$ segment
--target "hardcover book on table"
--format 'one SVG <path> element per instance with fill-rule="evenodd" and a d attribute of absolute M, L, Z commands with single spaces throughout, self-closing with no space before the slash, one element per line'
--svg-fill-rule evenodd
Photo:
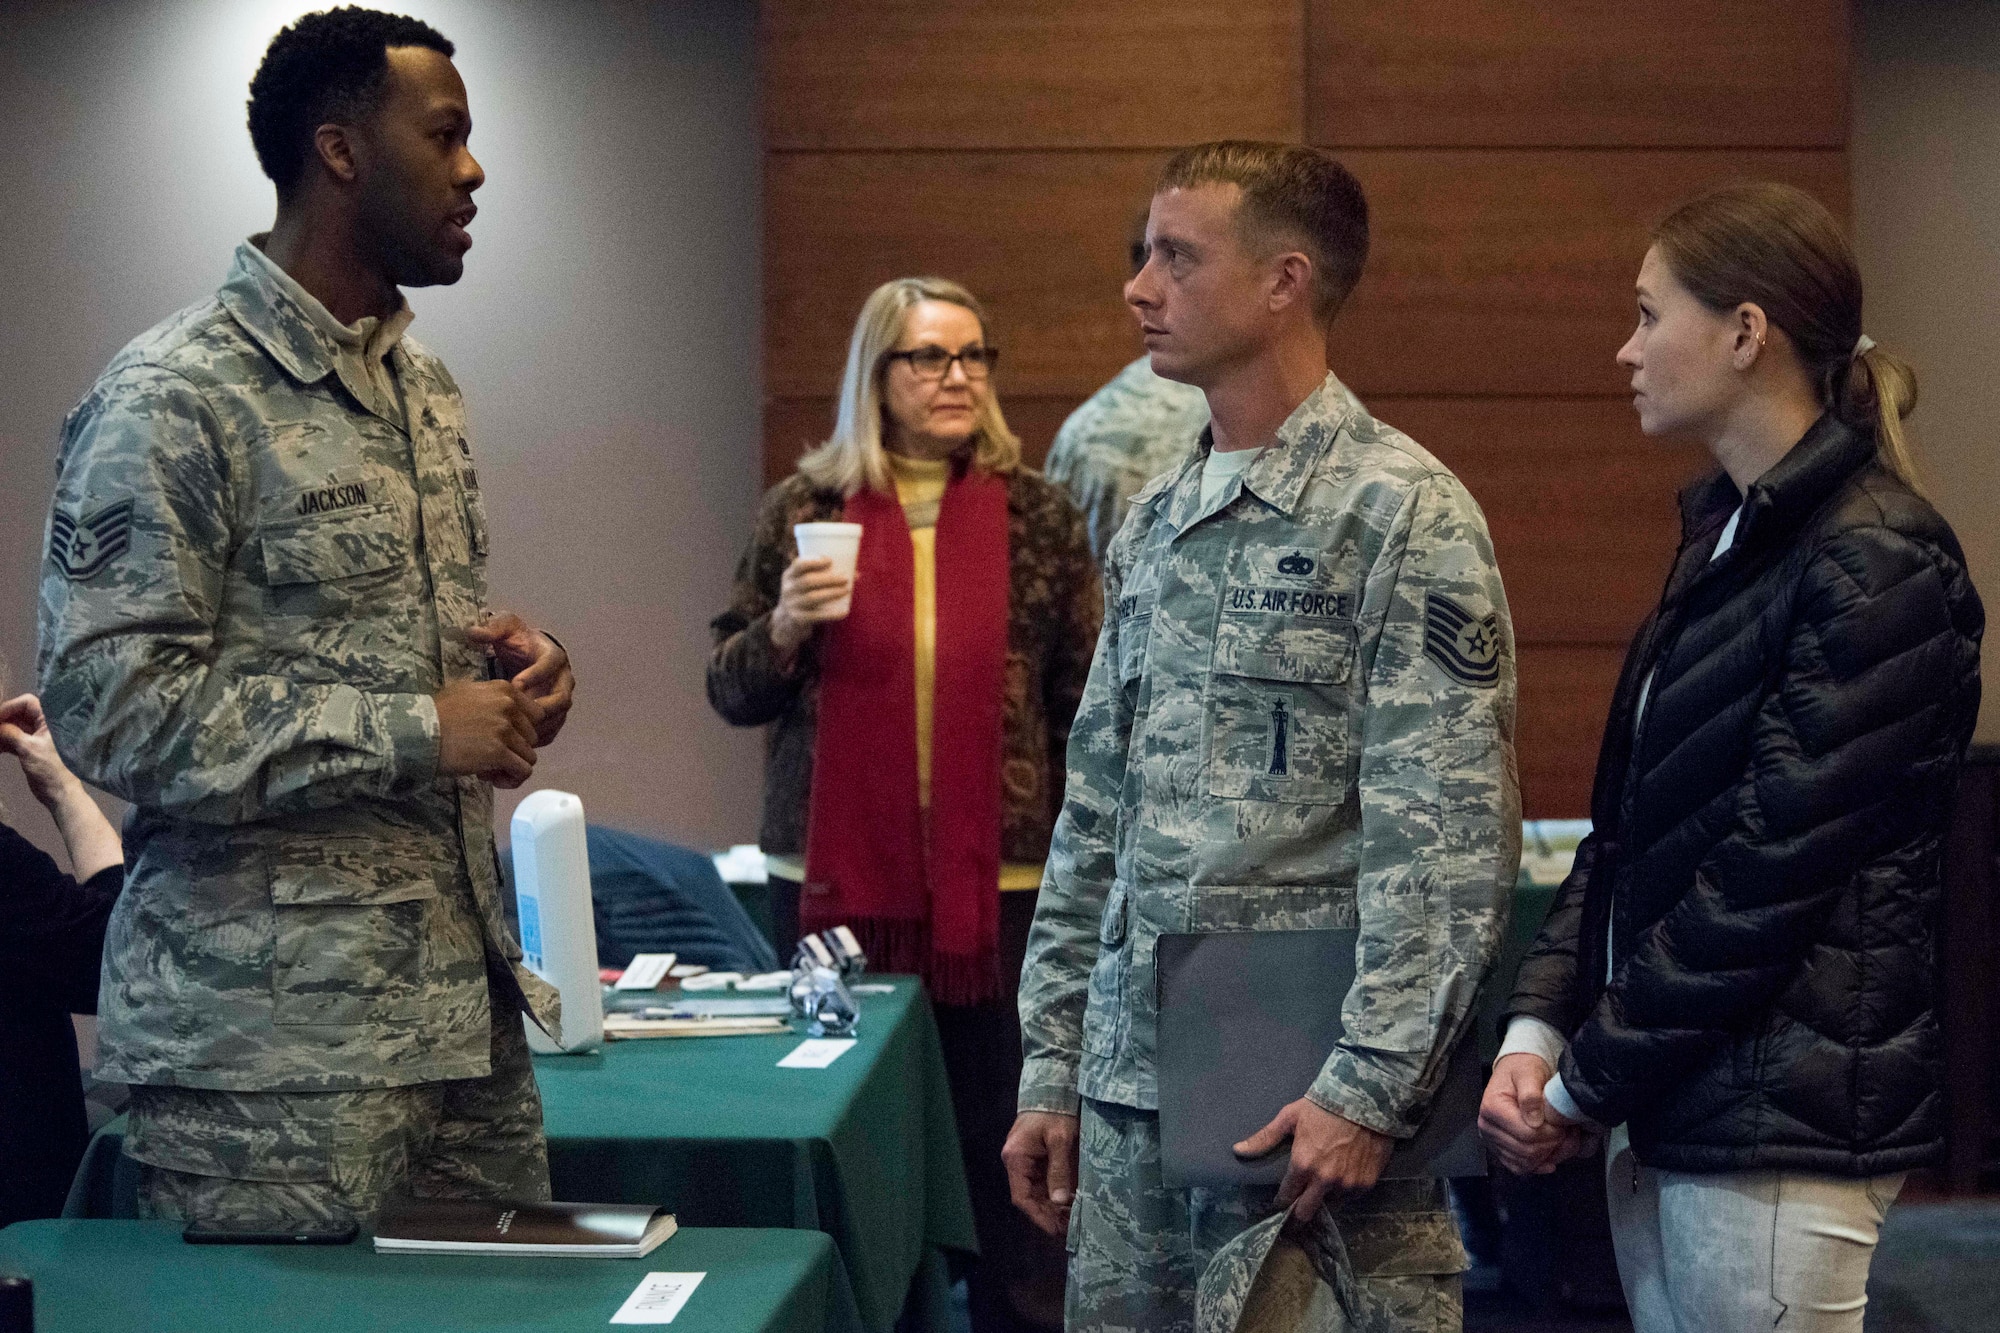
<path fill-rule="evenodd" d="M 550 1257 L 635 1258 L 645 1256 L 674 1234 L 678 1222 L 665 1208 L 646 1205 L 453 1199 L 398 1199 L 386 1204 L 376 1226 L 374 1245 L 377 1252 L 507 1254 Z"/>

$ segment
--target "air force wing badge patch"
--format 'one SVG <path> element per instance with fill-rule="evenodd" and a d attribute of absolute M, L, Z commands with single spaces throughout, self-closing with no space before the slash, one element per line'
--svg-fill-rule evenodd
<path fill-rule="evenodd" d="M 59 509 L 52 514 L 49 558 L 71 581 L 87 581 L 128 550 L 135 502 L 128 497 L 86 515 L 75 517 Z"/>
<path fill-rule="evenodd" d="M 1427 591 L 1425 653 L 1452 678 L 1466 684 L 1481 687 L 1498 685 L 1500 671 L 1501 637 L 1497 611 L 1480 618 L 1458 601 L 1435 591 Z"/>

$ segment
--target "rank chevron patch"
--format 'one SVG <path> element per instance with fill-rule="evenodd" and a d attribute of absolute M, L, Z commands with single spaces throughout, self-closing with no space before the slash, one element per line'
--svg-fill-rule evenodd
<path fill-rule="evenodd" d="M 59 509 L 52 514 L 49 558 L 73 581 L 89 580 L 129 547 L 134 501 L 128 497 L 80 518 L 73 518 Z"/>
<path fill-rule="evenodd" d="M 1497 612 L 1479 618 L 1455 599 L 1434 591 L 1426 593 L 1426 626 L 1425 651 L 1447 674 L 1464 683 L 1476 686 L 1494 686 L 1499 682 L 1501 640 Z"/>

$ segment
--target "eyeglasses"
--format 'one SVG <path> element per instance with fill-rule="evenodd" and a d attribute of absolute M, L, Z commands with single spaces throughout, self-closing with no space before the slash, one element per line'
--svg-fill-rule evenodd
<path fill-rule="evenodd" d="M 954 354 L 935 344 L 915 349 L 891 352 L 883 356 L 884 363 L 899 360 L 907 361 L 918 379 L 926 382 L 941 381 L 947 377 L 954 361 L 961 363 L 967 380 L 984 380 L 991 374 L 999 358 L 999 349 L 991 346 L 970 346 Z"/>

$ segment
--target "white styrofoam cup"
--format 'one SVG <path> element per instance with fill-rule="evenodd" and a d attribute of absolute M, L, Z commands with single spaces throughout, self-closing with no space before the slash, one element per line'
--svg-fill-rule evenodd
<path fill-rule="evenodd" d="M 801 559 L 825 557 L 832 561 L 831 572 L 840 573 L 852 580 L 856 569 L 859 544 L 863 529 L 861 524 L 842 522 L 811 522 L 794 525 L 794 533 Z M 851 594 L 827 606 L 834 618 L 844 618 L 851 609 Z"/>

